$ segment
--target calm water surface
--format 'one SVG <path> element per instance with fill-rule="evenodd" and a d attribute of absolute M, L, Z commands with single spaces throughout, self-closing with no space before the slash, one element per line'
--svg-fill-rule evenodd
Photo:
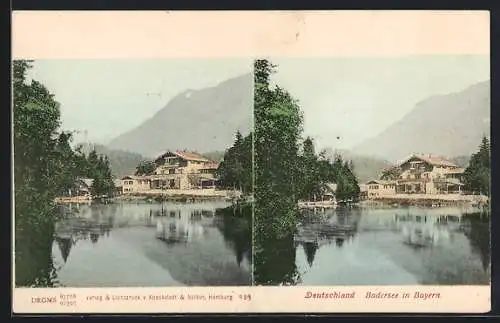
<path fill-rule="evenodd" d="M 245 285 L 251 284 L 251 222 L 241 214 L 241 210 L 225 209 L 228 205 L 224 203 L 207 202 L 196 204 L 176 204 L 172 203 L 156 204 L 131 204 L 85 205 L 64 207 L 65 218 L 56 224 L 54 241 L 52 247 L 52 255 L 59 285 L 81 287 L 88 286 L 120 286 Z"/>
<path fill-rule="evenodd" d="M 476 213 L 472 210 L 450 208 L 428 209 L 416 208 L 374 209 L 348 208 L 332 211 L 322 214 L 309 212 L 304 214 L 294 239 L 296 271 L 299 277 L 298 284 L 309 285 L 356 285 L 441 284 L 489 284 L 490 250 L 489 216 Z"/>
<path fill-rule="evenodd" d="M 426 209 L 422 208 L 398 208 L 372 209 L 356 207 L 341 207 L 334 210 L 323 212 L 308 211 L 299 215 L 300 220 L 295 234 L 278 240 L 270 239 L 262 242 L 255 257 L 255 276 L 257 285 L 430 285 L 490 284 L 490 214 L 473 209 L 443 208 Z"/>

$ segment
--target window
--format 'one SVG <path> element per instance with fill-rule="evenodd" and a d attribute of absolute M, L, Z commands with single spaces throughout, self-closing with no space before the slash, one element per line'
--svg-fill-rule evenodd
<path fill-rule="evenodd" d="M 169 169 L 168 173 L 171 174 L 175 174 L 175 169 Z"/>

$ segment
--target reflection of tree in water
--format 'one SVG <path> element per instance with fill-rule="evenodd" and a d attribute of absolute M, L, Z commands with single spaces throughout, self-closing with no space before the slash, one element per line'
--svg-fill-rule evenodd
<path fill-rule="evenodd" d="M 303 247 L 309 266 L 311 267 L 314 261 L 314 258 L 316 253 L 319 248 L 319 246 L 317 242 L 315 241 L 313 242 L 305 242 L 303 243 Z"/>
<path fill-rule="evenodd" d="M 48 219 L 38 223 L 17 223 L 15 239 L 15 282 L 16 286 L 36 287 L 55 287 L 58 285 L 57 276 L 57 271 L 53 262 L 52 255 L 53 234 L 55 229 L 53 221 Z"/>
<path fill-rule="evenodd" d="M 216 214 L 218 217 L 215 222 L 218 229 L 224 237 L 225 241 L 229 243 L 234 251 L 238 265 L 240 265 L 244 257 L 246 257 L 247 261 L 251 262 L 252 254 L 251 234 L 252 232 L 252 208 L 251 204 L 247 204 L 243 205 L 238 205 L 216 210 Z"/>
<path fill-rule="evenodd" d="M 55 240 L 57 243 L 63 259 L 65 263 L 66 262 L 69 255 L 72 247 L 74 243 L 73 239 L 70 237 L 57 237 L 56 235 Z"/>
<path fill-rule="evenodd" d="M 98 234 L 100 233 L 91 232 L 90 235 L 90 239 L 92 242 L 93 243 L 97 243 L 100 235 Z"/>
<path fill-rule="evenodd" d="M 114 212 L 109 212 L 112 216 L 107 218 L 103 217 L 102 206 L 92 206 L 90 209 L 90 217 L 64 217 L 56 223 L 54 233 L 54 240 L 59 247 L 64 262 L 66 262 L 70 254 L 72 248 L 80 240 L 89 240 L 93 243 L 97 243 L 100 237 L 109 236 L 112 225 L 109 220 L 114 218 Z M 79 208 L 79 214 L 83 214 L 86 209 Z M 111 208 L 111 204 L 106 206 Z M 116 206 L 114 208 L 116 212 Z"/>
<path fill-rule="evenodd" d="M 468 239 L 472 249 L 479 253 L 484 270 L 488 272 L 491 261 L 490 227 L 490 212 L 480 212 L 463 215 L 463 224 L 461 228 L 462 231 Z"/>
<path fill-rule="evenodd" d="M 268 238 L 262 239 L 256 238 L 254 262 L 255 262 L 254 271 L 255 285 L 295 285 L 301 280 L 296 265 L 296 249 L 293 235 L 288 236 L 280 239 L 274 239 Z M 315 250 L 311 249 L 308 258 L 313 261 Z"/>

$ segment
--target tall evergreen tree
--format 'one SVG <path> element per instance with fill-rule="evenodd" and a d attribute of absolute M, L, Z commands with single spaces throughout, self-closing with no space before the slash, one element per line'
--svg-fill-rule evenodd
<path fill-rule="evenodd" d="M 238 189 L 245 193 L 250 193 L 253 191 L 252 178 L 252 171 L 253 166 L 252 161 L 252 134 L 250 133 L 247 137 L 243 137 L 241 133 L 237 130 L 234 143 L 225 153 L 222 161 L 217 170 L 217 174 L 223 186 L 227 188 Z"/>
<path fill-rule="evenodd" d="M 274 235 L 279 236 L 290 233 L 294 228 L 296 221 L 297 204 L 300 187 L 298 176 L 298 143 L 302 127 L 302 114 L 296 100 L 284 89 L 270 86 L 270 77 L 274 70 L 275 66 L 267 60 L 256 60 L 254 66 L 255 81 L 254 92 L 255 137 L 254 144 L 255 182 L 255 196 L 256 200 L 255 211 L 256 230 L 262 235 Z"/>
<path fill-rule="evenodd" d="M 278 86 L 271 86 L 270 76 L 275 72 L 276 66 L 264 58 L 254 62 L 254 116 L 255 120 L 254 149 L 254 183 L 255 187 L 254 228 L 254 277 L 256 284 L 294 284 L 300 277 L 294 262 L 295 254 L 293 237 L 299 217 L 298 206 L 298 199 L 313 199 L 321 194 L 322 184 L 333 182 L 338 184 L 337 194 L 343 199 L 356 198 L 359 193 L 359 187 L 352 171 L 352 165 L 343 162 L 340 156 L 332 163 L 326 158 L 324 153 L 316 154 L 313 140 L 308 137 L 302 143 L 302 151 L 299 150 L 303 119 L 301 110 L 296 100 L 286 91 Z"/>
<path fill-rule="evenodd" d="M 135 176 L 136 175 L 148 175 L 153 174 L 156 168 L 156 166 L 154 162 L 149 160 L 145 161 L 142 161 L 136 168 Z"/>
<path fill-rule="evenodd" d="M 464 177 L 466 189 L 475 193 L 483 194 L 489 196 L 490 192 L 491 163 L 490 154 L 490 144 L 488 138 L 484 136 L 479 147 L 479 151 L 471 156 L 469 164 L 464 173 Z"/>

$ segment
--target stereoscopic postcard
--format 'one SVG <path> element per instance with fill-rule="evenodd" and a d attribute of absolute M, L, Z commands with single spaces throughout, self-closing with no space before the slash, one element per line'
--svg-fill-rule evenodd
<path fill-rule="evenodd" d="M 13 12 L 12 110 L 13 166 L 13 313 L 332 313 L 381 312 L 484 313 L 490 310 L 491 261 L 490 246 L 490 101 L 489 12 L 477 11 L 206 11 Z"/>

